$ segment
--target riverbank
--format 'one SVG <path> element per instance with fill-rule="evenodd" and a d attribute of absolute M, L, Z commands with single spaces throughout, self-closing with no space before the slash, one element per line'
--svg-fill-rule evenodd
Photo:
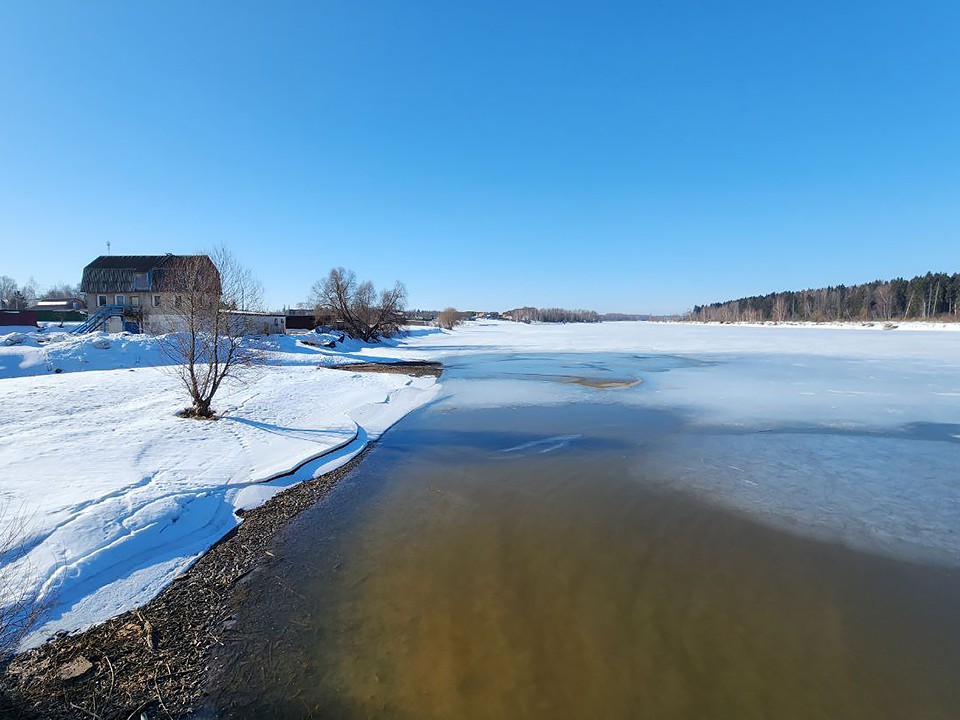
<path fill-rule="evenodd" d="M 0 717 L 48 719 L 84 717 L 138 719 L 141 712 L 174 718 L 189 714 L 200 693 L 207 652 L 218 639 L 228 601 L 237 584 L 268 554 L 267 546 L 287 522 L 323 497 L 331 487 L 354 468 L 384 430 L 433 395 L 433 381 L 442 373 L 442 364 L 436 362 L 383 361 L 354 364 L 363 376 L 328 372 L 329 366 L 269 368 L 265 372 L 282 373 L 285 382 L 297 377 L 303 390 L 298 407 L 305 408 L 318 389 L 327 395 L 320 409 L 342 408 L 352 429 L 338 434 L 335 426 L 295 432 L 321 434 L 320 443 L 306 446 L 321 449 L 305 457 L 301 448 L 283 461 L 287 469 L 254 482 L 224 483 L 224 491 L 233 486 L 235 494 L 224 507 L 232 512 L 232 527 L 194 562 L 190 562 L 146 603 L 72 635 L 61 632 L 40 646 L 17 655 L 3 668 L 0 680 Z M 389 393 L 380 403 L 361 402 L 366 388 L 379 388 Z M 239 419 L 236 405 L 209 428 Z M 46 379 L 21 378 L 9 382 L 23 384 L 43 383 Z M 273 425 L 277 429 L 266 436 L 268 447 L 275 432 L 290 429 Z M 349 413 L 359 413 L 362 421 L 349 420 Z M 179 514 L 170 523 L 184 522 Z M 318 382 L 317 371 L 325 373 Z"/>
<path fill-rule="evenodd" d="M 237 510 L 250 510 L 284 488 L 340 466 L 407 413 L 434 398 L 439 389 L 434 378 L 391 373 L 346 373 L 328 367 L 335 363 L 366 362 L 364 344 L 353 343 L 337 350 L 314 349 L 287 335 L 256 339 L 268 363 L 224 384 L 215 400 L 216 422 L 193 422 L 177 417 L 187 401 L 185 392 L 151 336 L 64 337 L 5 347 L 0 355 L 0 390 L 4 398 L 4 416 L 0 421 L 0 511 L 7 511 L 0 531 L 16 526 L 21 553 L 0 553 L 0 599 L 5 587 L 15 587 L 38 599 L 45 611 L 18 649 L 30 649 L 61 631 L 76 632 L 146 603 L 238 523 Z M 378 362 L 406 360 L 401 348 Z"/>
<path fill-rule="evenodd" d="M 64 720 L 85 717 L 122 720 L 139 717 L 142 711 L 149 717 L 180 718 L 191 712 L 200 696 L 208 651 L 229 621 L 226 608 L 239 583 L 267 554 L 272 539 L 291 519 L 320 500 L 340 479 L 353 470 L 367 453 L 371 445 L 343 466 L 322 476 L 296 484 L 243 515 L 243 522 L 143 607 L 126 612 L 78 634 L 58 636 L 39 647 L 16 656 L 4 671 L 4 681 L 0 689 L 0 716 L 30 720 Z"/>

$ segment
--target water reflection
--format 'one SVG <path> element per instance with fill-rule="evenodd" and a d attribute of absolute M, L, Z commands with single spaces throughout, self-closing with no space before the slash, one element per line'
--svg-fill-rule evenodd
<path fill-rule="evenodd" d="M 960 709 L 960 590 L 954 572 L 885 559 L 780 533 L 670 489 L 668 465 L 644 460 L 671 438 L 686 437 L 682 421 L 669 413 L 625 406 L 579 404 L 561 407 L 419 412 L 394 429 L 332 497 L 301 516 L 275 551 L 276 559 L 246 582 L 236 600 L 238 619 L 217 658 L 210 711 L 222 717 L 360 718 L 956 718 Z"/>

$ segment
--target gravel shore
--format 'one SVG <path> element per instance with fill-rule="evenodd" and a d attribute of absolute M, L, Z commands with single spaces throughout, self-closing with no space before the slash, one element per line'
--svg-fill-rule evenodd
<path fill-rule="evenodd" d="M 259 507 L 243 514 L 243 522 L 211 548 L 149 603 L 80 633 L 58 636 L 39 647 L 16 656 L 0 670 L 0 715 L 1 719 L 54 720 L 93 718 L 101 720 L 132 720 L 189 717 L 202 694 L 209 654 L 229 620 L 227 606 L 237 584 L 268 555 L 271 540 L 292 518 L 324 497 L 330 489 L 362 460 L 373 444 L 335 471 L 288 488 Z M 370 364 L 343 366 L 351 371 L 396 372 L 412 375 L 439 375 L 443 367 L 438 363 Z"/>

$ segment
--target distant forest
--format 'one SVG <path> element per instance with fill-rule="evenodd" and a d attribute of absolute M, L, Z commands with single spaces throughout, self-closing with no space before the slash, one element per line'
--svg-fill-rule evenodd
<path fill-rule="evenodd" d="M 960 274 L 928 273 L 906 280 L 902 278 L 886 281 L 878 280 L 863 284 L 773 293 L 695 307 L 687 316 L 689 320 L 709 322 L 761 322 L 857 320 L 895 320 L 914 319 L 959 321 L 960 317 Z"/>
<path fill-rule="evenodd" d="M 584 323 L 595 323 L 601 321 L 601 317 L 597 312 L 589 310 L 570 310 L 559 308 L 544 308 L 524 307 L 508 311 L 504 315 L 509 315 L 512 320 L 525 323 L 536 322 L 561 323 L 569 322 Z"/>

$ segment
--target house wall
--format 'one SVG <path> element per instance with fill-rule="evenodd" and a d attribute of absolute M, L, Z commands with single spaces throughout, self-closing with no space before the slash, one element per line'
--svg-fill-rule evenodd
<path fill-rule="evenodd" d="M 142 316 L 142 331 L 150 333 L 159 333 L 168 332 L 177 321 L 177 315 L 171 314 L 176 302 L 177 293 L 161 293 L 133 292 L 129 293 L 88 293 L 86 299 L 88 314 L 95 313 L 100 306 L 98 300 L 99 296 L 105 295 L 107 305 L 116 305 L 116 296 L 121 295 L 130 320 L 134 319 L 134 315 L 138 313 Z M 112 318 L 109 323 L 109 332 L 122 332 L 123 325 L 120 318 Z M 159 305 L 154 306 L 154 296 L 160 297 Z"/>
<path fill-rule="evenodd" d="M 309 315 L 287 315 L 285 319 L 287 329 L 295 329 L 312 330 L 317 324 L 312 313 Z"/>
<path fill-rule="evenodd" d="M 124 306 L 128 312 L 128 320 L 133 320 L 134 313 L 139 312 L 142 317 L 141 330 L 146 333 L 159 334 L 169 332 L 182 324 L 182 318 L 175 312 L 177 293 L 123 293 Z M 256 314 L 246 315 L 238 312 L 235 317 L 245 326 L 244 330 L 250 334 L 286 334 L 286 317 L 282 314 L 270 315 Z M 86 298 L 89 314 L 95 313 L 99 307 L 98 294 L 90 293 Z M 108 332 L 121 332 L 123 328 L 123 319 L 118 317 L 109 319 L 107 328 Z M 106 305 L 116 304 L 116 296 L 121 293 L 106 294 Z M 153 301 L 154 296 L 159 296 L 160 300 L 159 305 L 154 306 Z M 138 304 L 134 305 L 133 297 L 138 298 Z"/>
<path fill-rule="evenodd" d="M 250 314 L 236 313 L 231 315 L 236 323 L 242 323 L 243 327 L 239 331 L 253 335 L 286 334 L 286 317 L 282 314 L 271 315 L 259 314 Z"/>
<path fill-rule="evenodd" d="M 94 313 L 100 306 L 98 298 L 102 296 L 106 298 L 106 305 L 115 305 L 117 296 L 122 296 L 124 306 L 128 308 L 139 308 L 145 316 L 152 314 L 164 314 L 164 308 L 173 308 L 177 293 L 160 293 L 132 292 L 130 293 L 89 293 L 86 297 L 87 310 Z M 153 300 L 155 296 L 159 296 L 160 300 L 159 306 L 153 306 Z"/>

